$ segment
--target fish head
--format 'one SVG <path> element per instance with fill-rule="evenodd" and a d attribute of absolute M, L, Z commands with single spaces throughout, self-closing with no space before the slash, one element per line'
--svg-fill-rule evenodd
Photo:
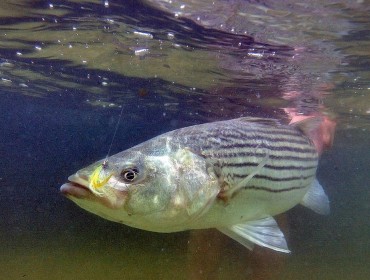
<path fill-rule="evenodd" d="M 107 219 L 150 231 L 166 232 L 177 231 L 187 229 L 193 220 L 197 218 L 209 208 L 219 191 L 218 181 L 215 175 L 207 168 L 207 164 L 202 157 L 185 148 L 172 149 L 166 146 L 153 149 L 142 146 L 122 152 L 100 161 L 78 171 L 68 178 L 70 182 L 64 184 L 61 188 L 62 193 L 86 210 Z"/>

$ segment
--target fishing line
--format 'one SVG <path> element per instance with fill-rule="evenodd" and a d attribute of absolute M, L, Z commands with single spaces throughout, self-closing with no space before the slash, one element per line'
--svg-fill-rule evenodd
<path fill-rule="evenodd" d="M 109 155 L 111 151 L 112 146 L 115 139 L 118 128 L 122 117 L 124 106 L 122 106 L 118 120 L 116 124 L 113 136 L 109 147 L 108 152 L 102 165 L 103 165 L 103 167 L 107 164 Z"/>

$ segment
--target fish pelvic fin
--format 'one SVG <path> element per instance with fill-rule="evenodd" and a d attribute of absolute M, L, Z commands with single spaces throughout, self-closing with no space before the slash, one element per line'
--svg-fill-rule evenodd
<path fill-rule="evenodd" d="M 327 196 L 324 191 L 323 187 L 320 184 L 316 178 L 312 183 L 310 187 L 307 192 L 303 198 L 301 202 L 302 205 L 310 209 L 319 214 L 326 215 L 328 215 L 330 211 L 330 205 L 329 200 Z"/>
<path fill-rule="evenodd" d="M 283 233 L 282 233 L 273 217 L 270 216 L 259 220 L 246 222 L 247 223 L 233 225 L 229 227 L 225 228 L 216 228 L 221 232 L 238 242 L 242 245 L 251 250 L 252 250 L 255 244 L 264 247 L 269 248 L 273 250 L 285 253 L 290 253 Z"/>

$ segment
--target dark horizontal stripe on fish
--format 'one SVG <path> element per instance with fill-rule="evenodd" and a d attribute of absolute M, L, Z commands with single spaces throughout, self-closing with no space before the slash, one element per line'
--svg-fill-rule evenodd
<path fill-rule="evenodd" d="M 267 155 L 266 153 L 259 153 L 245 152 L 225 153 L 213 153 L 215 152 L 210 153 L 205 151 L 203 151 L 203 155 L 207 156 L 209 155 L 214 157 L 218 159 L 229 159 L 234 158 L 251 157 L 265 158 Z M 304 157 L 292 156 L 268 155 L 269 159 L 280 160 L 285 160 L 300 161 L 304 162 L 313 161 L 317 161 L 317 156 L 308 156 Z"/>
<path fill-rule="evenodd" d="M 307 187 L 308 186 L 301 186 L 293 187 L 278 189 L 271 189 L 266 187 L 256 186 L 245 186 L 247 187 L 243 187 L 243 189 L 248 190 L 260 190 L 275 193 L 285 192 L 295 190 L 303 189 Z"/>
<path fill-rule="evenodd" d="M 260 179 L 262 179 L 270 181 L 275 181 L 279 182 L 282 181 L 286 181 L 303 180 L 301 179 L 306 180 L 310 178 L 315 176 L 315 174 L 310 175 L 306 176 L 302 176 L 290 177 L 281 178 L 273 177 L 265 175 L 257 175 L 259 174 L 255 175 L 254 174 L 253 178 Z M 248 176 L 250 174 L 232 174 L 234 177 L 239 178 L 244 178 Z"/>
<path fill-rule="evenodd" d="M 232 143 L 234 144 L 225 145 L 221 145 L 216 149 L 223 149 L 225 150 L 230 149 L 234 149 L 239 148 L 237 149 L 250 148 L 259 148 L 266 149 L 274 151 L 285 151 L 301 153 L 315 153 L 315 151 L 314 147 L 310 148 L 303 148 L 284 146 L 271 146 L 263 144 L 258 145 L 254 144 L 243 143 Z M 209 149 L 210 151 L 213 147 L 210 145 L 202 148 L 205 150 Z"/>
<path fill-rule="evenodd" d="M 248 127 L 234 127 L 236 128 L 231 127 L 227 129 L 218 129 L 217 134 L 225 135 L 229 136 L 238 134 L 241 135 L 247 136 L 251 133 L 259 134 L 272 135 L 291 136 L 295 136 L 302 137 L 303 133 L 297 130 L 289 128 L 282 128 L 278 129 L 269 127 L 263 127 L 259 128 L 253 127 L 254 128 Z"/>
<path fill-rule="evenodd" d="M 266 164 L 266 165 L 262 166 L 265 168 L 275 170 L 305 170 L 316 169 L 317 167 L 317 165 L 309 166 L 301 166 L 287 165 L 279 166 Z M 249 162 L 244 162 L 242 163 L 223 163 L 222 165 L 217 163 L 216 166 L 220 167 L 239 168 L 254 167 L 259 165 L 259 163 Z"/>
<path fill-rule="evenodd" d="M 236 140 L 240 141 L 244 143 L 250 140 L 251 141 L 257 141 L 255 140 L 262 141 L 279 142 L 283 142 L 288 144 L 292 144 L 309 145 L 309 144 L 308 140 L 302 139 L 302 137 L 294 139 L 290 138 L 274 137 L 269 137 L 264 135 L 260 135 L 256 136 L 257 135 L 240 136 L 236 137 L 235 135 L 227 137 L 225 136 L 216 135 L 214 136 L 207 136 L 206 140 L 212 143 L 213 142 L 217 144 L 218 144 L 218 140 L 222 140 L 221 141 L 226 143 L 230 143 L 241 144 L 240 142 L 238 143 Z M 211 141 L 214 139 L 216 141 Z"/>
<path fill-rule="evenodd" d="M 228 138 L 233 138 L 242 140 L 243 139 L 250 138 L 251 135 L 255 137 L 251 137 L 256 139 L 256 136 L 270 138 L 275 139 L 271 136 L 277 136 L 277 138 L 286 136 L 290 139 L 303 140 L 302 138 L 304 137 L 300 132 L 292 130 L 272 130 L 268 128 L 264 129 L 243 129 L 245 130 L 238 129 L 234 129 L 230 128 L 228 129 L 218 129 L 210 131 L 207 131 L 205 137 L 212 137 L 216 138 L 222 136 Z"/>

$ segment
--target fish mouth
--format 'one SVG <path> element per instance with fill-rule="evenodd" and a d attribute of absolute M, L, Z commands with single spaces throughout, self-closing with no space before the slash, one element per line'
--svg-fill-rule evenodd
<path fill-rule="evenodd" d="M 69 182 L 68 182 L 64 184 L 60 187 L 60 190 L 62 194 L 68 197 L 69 196 L 77 198 L 86 198 L 92 194 L 92 193 L 88 187 L 89 183 L 87 177 L 79 175 L 80 174 L 75 174 L 68 177 Z"/>

